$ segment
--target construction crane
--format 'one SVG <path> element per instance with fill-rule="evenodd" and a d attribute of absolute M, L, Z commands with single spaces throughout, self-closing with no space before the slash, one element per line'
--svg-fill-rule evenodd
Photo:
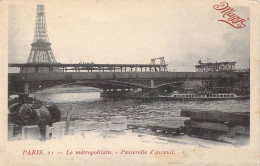
<path fill-rule="evenodd" d="M 156 60 L 159 60 L 160 62 L 160 64 L 159 71 L 163 71 L 161 70 L 167 71 L 167 65 L 165 61 L 164 57 L 157 57 L 159 58 L 155 58 L 151 59 L 150 65 L 151 64 L 152 65 L 154 65 L 156 64 Z M 158 71 L 156 67 L 155 68 L 156 73 Z"/>

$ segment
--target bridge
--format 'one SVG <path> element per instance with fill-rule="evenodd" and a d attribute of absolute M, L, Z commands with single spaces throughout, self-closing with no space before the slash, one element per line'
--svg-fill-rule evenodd
<path fill-rule="evenodd" d="M 33 64 L 27 63 L 25 64 L 17 63 L 15 64 L 9 64 L 9 67 L 14 68 L 20 68 L 20 73 L 8 73 L 9 78 L 8 81 L 10 94 L 20 92 L 18 93 L 24 92 L 28 93 L 31 91 L 41 88 L 45 88 L 57 85 L 68 84 L 80 85 L 93 87 L 101 89 L 105 92 L 118 91 L 127 91 L 139 89 L 142 91 L 151 91 L 161 89 L 159 90 L 165 91 L 177 86 L 181 86 L 188 81 L 190 82 L 194 81 L 209 82 L 207 81 L 223 82 L 228 82 L 240 76 L 236 73 L 228 72 L 229 73 L 219 72 L 169 72 L 165 70 L 167 65 L 145 64 L 61 64 L 57 63 L 53 64 Z"/>

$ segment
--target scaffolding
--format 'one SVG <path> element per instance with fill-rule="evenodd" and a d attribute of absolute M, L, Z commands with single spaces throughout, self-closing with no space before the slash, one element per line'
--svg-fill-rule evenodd
<path fill-rule="evenodd" d="M 235 66 L 236 62 L 210 62 L 204 63 L 200 61 L 202 60 L 199 60 L 199 65 L 195 65 L 195 67 L 197 72 L 231 72 L 235 71 Z"/>

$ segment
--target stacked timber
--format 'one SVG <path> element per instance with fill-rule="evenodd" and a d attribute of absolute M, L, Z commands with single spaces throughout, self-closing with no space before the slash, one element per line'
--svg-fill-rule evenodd
<path fill-rule="evenodd" d="M 249 126 L 250 117 L 249 116 L 249 112 L 225 112 L 214 110 L 204 110 L 194 109 L 191 109 L 187 110 L 182 110 L 181 112 L 181 116 L 188 117 L 189 117 L 193 120 L 202 121 L 207 121 L 219 123 L 224 122 L 229 123 L 234 125 L 238 125 Z"/>
<path fill-rule="evenodd" d="M 209 111 L 211 110 L 188 109 L 190 110 L 182 110 L 181 112 L 181 116 L 190 118 L 190 120 L 185 121 L 185 125 L 189 128 L 188 133 L 189 134 L 196 135 L 200 137 L 211 139 L 216 139 L 216 140 L 232 142 L 229 138 L 234 137 L 232 138 L 236 138 L 236 136 L 248 136 L 250 133 L 249 125 L 250 123 L 250 116 L 249 112 L 224 112 L 215 110 Z"/>

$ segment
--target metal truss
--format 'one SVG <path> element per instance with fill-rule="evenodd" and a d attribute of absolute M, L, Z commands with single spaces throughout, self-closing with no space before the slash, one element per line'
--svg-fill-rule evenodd
<path fill-rule="evenodd" d="M 36 18 L 35 23 L 35 27 L 33 43 L 31 45 L 32 47 L 28 58 L 27 63 L 31 63 L 38 64 L 45 63 L 49 64 L 53 63 L 57 63 L 52 51 L 51 47 L 51 43 L 50 43 L 48 38 L 46 22 L 45 13 L 45 9 L 44 5 L 40 4 L 41 5 L 37 5 Z"/>
<path fill-rule="evenodd" d="M 235 66 L 236 62 L 218 62 L 214 63 L 208 62 L 210 63 L 203 63 L 200 61 L 199 60 L 199 65 L 195 65 L 195 67 L 198 73 L 199 72 L 225 72 L 223 71 L 227 72 L 231 72 L 235 71 Z"/>

